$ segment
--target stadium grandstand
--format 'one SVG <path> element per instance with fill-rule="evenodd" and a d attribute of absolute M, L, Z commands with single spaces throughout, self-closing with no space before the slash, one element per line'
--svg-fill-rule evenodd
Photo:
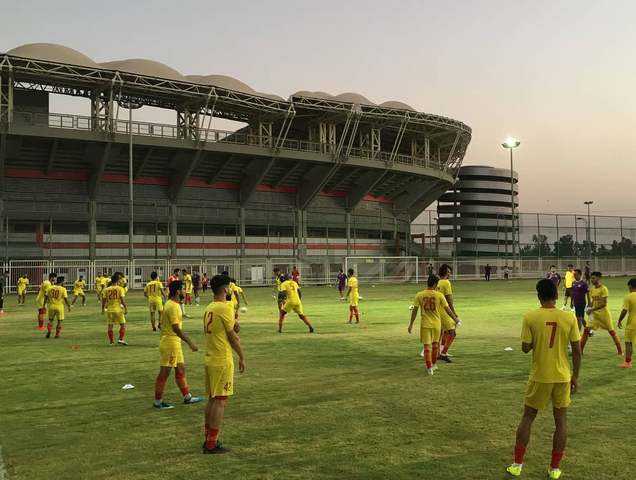
<path fill-rule="evenodd" d="M 113 259 L 224 257 L 333 258 L 338 264 L 345 255 L 411 255 L 410 222 L 453 185 L 471 137 L 471 128 L 458 120 L 420 112 L 398 100 L 376 104 L 357 93 L 332 94 L 299 90 L 287 99 L 256 91 L 241 81 L 224 75 L 186 75 L 153 60 L 131 59 L 99 63 L 71 48 L 53 44 L 28 44 L 0 53 L 0 170 L 2 174 L 2 236 L 6 259 Z M 90 115 L 49 112 L 52 94 L 84 98 Z M 152 107 L 174 112 L 174 124 L 135 121 L 134 108 Z M 211 128 L 217 120 L 240 122 L 234 132 Z"/>

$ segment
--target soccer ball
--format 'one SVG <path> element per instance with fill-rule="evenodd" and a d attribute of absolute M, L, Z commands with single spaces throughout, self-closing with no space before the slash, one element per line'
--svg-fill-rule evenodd
<path fill-rule="evenodd" d="M 414 305 L 410 305 L 409 307 L 409 311 L 413 311 L 415 307 Z"/>
<path fill-rule="evenodd" d="M 241 307 L 241 310 L 240 308 L 241 313 L 246 313 L 247 311 L 247 307 Z"/>

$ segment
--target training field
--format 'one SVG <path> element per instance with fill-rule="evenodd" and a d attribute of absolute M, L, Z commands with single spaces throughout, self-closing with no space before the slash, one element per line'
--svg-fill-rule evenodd
<path fill-rule="evenodd" d="M 0 441 L 2 461 L 10 479 L 279 479 L 286 478 L 393 479 L 503 479 L 512 454 L 516 426 L 520 416 L 530 356 L 521 353 L 519 337 L 522 313 L 537 306 L 533 281 L 455 282 L 456 307 L 463 322 L 452 350 L 454 364 L 441 364 L 435 377 L 426 377 L 417 334 L 408 335 L 409 305 L 418 288 L 414 285 L 361 286 L 362 324 L 346 325 L 347 308 L 333 287 L 304 287 L 304 308 L 318 331 L 310 336 L 297 318 L 289 316 L 284 335 L 276 334 L 276 306 L 270 289 L 246 289 L 251 308 L 242 318 L 241 337 L 247 360 L 247 371 L 235 381 L 235 395 L 228 403 L 221 439 L 233 452 L 224 456 L 201 455 L 203 404 L 184 406 L 172 376 L 166 387 L 165 400 L 177 404 L 174 410 L 160 412 L 152 408 L 154 382 L 158 367 L 158 334 L 150 331 L 144 299 L 138 291 L 129 293 L 128 347 L 108 346 L 104 319 L 91 293 L 87 308 L 76 307 L 67 317 L 61 339 L 46 339 L 36 328 L 35 295 L 27 297 L 27 307 L 17 310 L 15 296 L 8 297 L 4 306 L 10 313 L 0 319 L 0 349 L 2 353 L 0 403 Z M 569 444 L 563 464 L 564 479 L 633 479 L 636 382 L 636 371 L 617 369 L 619 359 L 609 336 L 603 331 L 590 339 L 583 361 L 579 390 L 570 409 Z M 543 412 L 535 424 L 522 479 L 544 479 L 551 452 L 551 412 Z M 184 346 L 189 384 L 194 395 L 204 393 L 203 352 L 192 353 Z M 202 346 L 202 307 L 191 307 L 183 328 Z M 613 316 L 617 320 L 627 279 L 607 279 Z M 134 390 L 121 390 L 126 382 L 136 385 Z"/>

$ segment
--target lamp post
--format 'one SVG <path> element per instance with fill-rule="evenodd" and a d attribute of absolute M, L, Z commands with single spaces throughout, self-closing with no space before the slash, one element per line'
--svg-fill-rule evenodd
<path fill-rule="evenodd" d="M 132 122 L 132 112 L 134 109 L 138 109 L 142 107 L 142 105 L 129 99 L 125 100 L 123 99 L 119 99 L 119 105 L 124 108 L 128 109 L 129 113 L 128 125 L 129 147 L 129 192 L 129 260 L 132 261 L 134 256 L 134 227 L 133 186 L 133 145 Z"/>
<path fill-rule="evenodd" d="M 591 260 L 591 227 L 590 206 L 595 202 L 591 201 L 585 201 L 584 203 L 587 207 L 587 236 L 588 256 L 588 260 Z"/>
<path fill-rule="evenodd" d="M 511 205 L 511 223 L 512 231 L 511 235 L 512 243 L 512 250 L 513 272 L 514 274 L 515 262 L 515 209 L 514 186 L 514 175 L 513 154 L 513 150 L 521 145 L 519 141 L 513 137 L 508 137 L 502 144 L 503 147 L 509 150 L 510 154 L 510 183 Z"/>
<path fill-rule="evenodd" d="M 588 250 L 589 248 L 590 233 L 589 230 L 589 220 L 583 217 L 576 217 L 576 221 L 581 221 L 585 222 L 586 228 L 586 241 L 588 245 Z M 579 225 L 575 226 L 576 227 Z"/>

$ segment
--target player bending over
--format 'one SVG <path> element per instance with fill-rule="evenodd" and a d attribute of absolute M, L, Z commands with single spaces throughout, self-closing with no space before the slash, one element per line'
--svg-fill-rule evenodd
<path fill-rule="evenodd" d="M 48 280 L 43 281 L 40 286 L 38 294 L 36 298 L 36 303 L 38 307 L 38 316 L 37 320 L 38 326 L 38 330 L 43 331 L 45 330 L 44 323 L 45 316 L 47 312 L 45 304 L 46 298 L 48 291 L 53 285 L 56 281 L 56 277 L 57 277 L 55 273 L 50 273 L 48 276 Z"/>
<path fill-rule="evenodd" d="M 419 310 L 421 311 L 420 339 L 424 349 L 424 355 L 426 370 L 429 375 L 433 375 L 437 368 L 436 364 L 439 352 L 439 340 L 441 333 L 441 320 L 442 312 L 446 312 L 455 322 L 460 322 L 454 312 L 450 309 L 447 301 L 443 294 L 436 290 L 439 280 L 438 276 L 430 275 L 427 281 L 427 288 L 417 293 L 412 307 L 410 322 L 408 328 L 408 333 L 411 334 L 413 325 Z"/>
<path fill-rule="evenodd" d="M 278 333 L 282 333 L 282 328 L 285 316 L 293 310 L 309 329 L 309 333 L 314 333 L 314 328 L 306 315 L 305 315 L 299 290 L 300 288 L 297 282 L 288 278 L 288 276 L 285 276 L 285 280 L 281 285 L 281 290 L 285 295 L 286 300 L 279 312 Z"/>
<path fill-rule="evenodd" d="M 149 308 L 151 326 L 153 331 L 157 331 L 156 322 L 159 318 L 164 308 L 163 303 L 164 305 L 165 296 L 163 284 L 158 278 L 157 272 L 153 271 L 150 276 L 150 281 L 144 286 L 144 295 L 147 299 Z"/>
<path fill-rule="evenodd" d="M 119 277 L 117 273 L 114 273 L 110 280 L 111 285 L 103 289 L 102 294 L 102 313 L 106 313 L 108 326 L 107 333 L 110 345 L 114 345 L 114 336 L 113 327 L 115 323 L 119 325 L 119 336 L 117 344 L 124 346 L 129 344 L 125 341 L 126 323 L 125 316 L 128 312 L 125 300 L 125 293 L 124 288 L 118 285 Z"/>
<path fill-rule="evenodd" d="M 606 330 L 612 338 L 615 344 L 618 355 L 622 355 L 622 349 L 620 340 L 614 328 L 612 317 L 609 309 L 608 302 L 609 291 L 605 285 L 603 285 L 601 279 L 603 275 L 599 272 L 592 272 L 591 277 L 592 287 L 588 294 L 591 298 L 590 305 L 586 311 L 592 318 L 585 328 L 581 342 L 581 352 L 583 352 L 586 344 L 591 332 L 600 329 Z"/>
<path fill-rule="evenodd" d="M 18 279 L 17 284 L 17 288 L 18 306 L 25 306 L 27 288 L 29 284 L 29 280 L 26 274 L 24 272 Z"/>
<path fill-rule="evenodd" d="M 243 373 L 245 369 L 245 361 L 244 356 L 237 333 L 237 326 L 231 304 L 226 299 L 231 293 L 229 276 L 217 275 L 211 279 L 211 288 L 215 299 L 206 308 L 203 319 L 203 323 L 206 346 L 205 369 L 206 392 L 208 396 L 208 402 L 205 409 L 204 419 L 205 427 L 205 441 L 203 447 L 203 454 L 219 454 L 229 452 L 227 448 L 223 447 L 218 438 L 228 397 L 233 395 L 234 365 L 232 350 L 236 352 L 239 358 L 239 372 Z"/>
<path fill-rule="evenodd" d="M 514 451 L 514 463 L 506 469 L 509 474 L 516 477 L 521 475 L 525 452 L 530 439 L 531 428 L 538 412 L 552 404 L 555 423 L 552 454 L 548 477 L 552 479 L 559 479 L 562 475 L 560 464 L 563 457 L 567 439 L 567 409 L 571 402 L 570 395 L 576 393 L 581 360 L 580 341 L 581 336 L 574 316 L 569 312 L 560 311 L 556 307 L 558 292 L 557 286 L 549 279 L 542 279 L 537 284 L 536 288 L 541 308 L 528 313 L 524 317 L 521 337 L 523 353 L 532 352 L 532 366 L 526 390 L 524 412 L 516 434 L 516 443 Z M 567 351 L 568 343 L 572 350 L 573 372 L 570 368 Z"/>
<path fill-rule="evenodd" d="M 456 322 L 443 310 L 441 320 L 442 333 L 441 340 L 441 350 L 439 358 L 448 363 L 453 363 L 449 357 L 448 352 L 456 336 L 456 327 L 460 325 Z M 436 289 L 445 296 L 449 307 L 457 317 L 457 313 L 454 307 L 453 293 L 450 278 L 452 271 L 451 267 L 444 263 L 439 270 L 439 281 Z"/>
<path fill-rule="evenodd" d="M 627 321 L 625 327 L 625 359 L 623 363 L 618 366 L 622 368 L 632 368 L 633 343 L 636 343 L 636 278 L 632 278 L 628 282 L 629 293 L 625 296 L 622 309 L 617 326 L 622 329 L 622 323 L 627 315 Z"/>
<path fill-rule="evenodd" d="M 62 327 L 62 323 L 64 320 L 65 304 L 70 312 L 71 306 L 68 301 L 68 295 L 67 290 L 64 286 L 64 276 L 60 276 L 56 278 L 56 284 L 48 289 L 44 304 L 46 308 L 48 304 L 48 320 L 46 338 L 50 338 L 54 320 L 57 320 L 55 338 L 59 338 Z"/>
<path fill-rule="evenodd" d="M 199 350 L 195 343 L 182 331 L 182 314 L 180 305 L 184 297 L 184 291 L 183 284 L 179 279 L 171 283 L 169 287 L 169 299 L 165 304 L 160 323 L 161 335 L 159 347 L 160 353 L 160 369 L 155 382 L 155 397 L 153 406 L 160 410 L 173 409 L 173 405 L 163 401 L 163 394 L 167 380 L 174 368 L 176 383 L 182 394 L 184 404 L 193 404 L 202 401 L 201 397 L 192 396 L 187 383 L 184 359 L 181 342 L 182 340 L 187 343 L 193 353 Z"/>
<path fill-rule="evenodd" d="M 86 305 L 86 296 L 85 294 L 86 282 L 81 274 L 74 283 L 73 288 L 73 293 L 74 297 L 71 305 L 75 305 L 78 298 L 81 298 L 81 305 L 84 306 Z"/>
<path fill-rule="evenodd" d="M 349 300 L 349 316 L 348 323 L 351 324 L 354 316 L 355 316 L 357 325 L 360 321 L 359 306 L 359 284 L 358 280 L 354 275 L 354 270 L 350 268 L 347 272 L 347 285 L 348 287 L 346 296 Z"/>

